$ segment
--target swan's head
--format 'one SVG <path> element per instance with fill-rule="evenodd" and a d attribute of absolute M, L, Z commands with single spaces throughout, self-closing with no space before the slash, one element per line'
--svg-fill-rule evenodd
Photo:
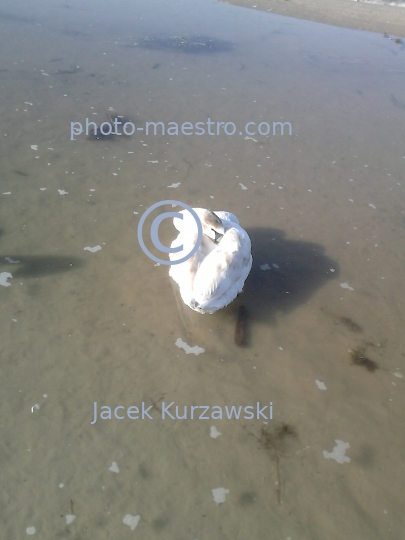
<path fill-rule="evenodd" d="M 202 215 L 199 216 L 203 227 L 204 234 L 217 244 L 220 242 L 225 233 L 224 227 L 222 222 L 220 218 L 213 212 L 208 210 L 203 210 Z"/>

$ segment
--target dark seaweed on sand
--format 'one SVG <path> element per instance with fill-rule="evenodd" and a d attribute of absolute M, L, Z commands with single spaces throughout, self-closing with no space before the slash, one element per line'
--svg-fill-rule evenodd
<path fill-rule="evenodd" d="M 128 47 L 138 47 L 161 51 L 171 51 L 189 54 L 208 54 L 225 52 L 229 52 L 233 50 L 231 42 L 202 35 L 186 36 L 177 36 L 166 38 L 159 37 L 153 38 L 145 38 L 140 40 L 135 44 L 125 46 Z"/>
<path fill-rule="evenodd" d="M 355 349 L 350 351 L 350 357 L 352 365 L 361 366 L 368 370 L 370 372 L 374 372 L 379 368 L 378 364 L 374 361 L 370 359 L 365 356 L 365 347 L 358 347 Z"/>
<path fill-rule="evenodd" d="M 96 141 L 97 140 L 115 140 L 115 136 L 121 137 L 124 136 L 124 137 L 128 136 L 122 130 L 122 126 L 127 122 L 131 122 L 128 118 L 118 114 L 112 109 L 110 109 L 107 114 L 107 120 L 102 123 L 107 124 L 111 127 L 107 130 L 112 132 L 107 134 L 106 134 L 101 131 L 100 126 L 98 126 L 97 133 L 92 126 L 89 131 L 88 140 Z M 115 120 L 119 121 L 119 125 L 117 122 L 118 133 L 115 132 Z M 104 127 L 102 131 L 106 131 Z"/>

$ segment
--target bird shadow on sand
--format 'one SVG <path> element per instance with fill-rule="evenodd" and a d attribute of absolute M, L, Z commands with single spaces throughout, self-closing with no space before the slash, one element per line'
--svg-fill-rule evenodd
<path fill-rule="evenodd" d="M 211 315 L 202 315 L 193 311 L 182 303 L 176 286 L 173 287 L 180 315 L 187 337 L 194 344 L 201 344 L 209 350 L 215 350 L 218 354 L 225 355 L 234 337 L 236 343 L 238 322 L 243 313 L 242 332 L 243 346 L 249 348 L 254 342 L 254 329 L 256 322 L 271 326 L 275 325 L 279 314 L 287 313 L 308 302 L 312 295 L 329 281 L 339 277 L 339 264 L 325 254 L 326 248 L 319 244 L 295 239 L 288 239 L 282 230 L 265 228 L 251 228 L 247 230 L 252 242 L 253 265 L 242 292 L 230 305 Z"/>
<path fill-rule="evenodd" d="M 279 229 L 253 228 L 247 230 L 252 242 L 253 265 L 239 300 L 247 308 L 250 322 L 263 321 L 274 322 L 277 313 L 286 313 L 307 302 L 314 293 L 329 281 L 339 277 L 339 266 L 337 262 L 325 254 L 326 248 L 319 244 L 295 239 L 287 239 L 285 233 Z"/>

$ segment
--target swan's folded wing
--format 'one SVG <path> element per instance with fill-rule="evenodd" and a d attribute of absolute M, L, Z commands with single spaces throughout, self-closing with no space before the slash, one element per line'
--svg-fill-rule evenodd
<path fill-rule="evenodd" d="M 203 308 L 223 296 L 230 296 L 223 305 L 226 305 L 235 298 L 238 293 L 242 290 L 243 284 L 251 268 L 252 260 L 250 249 L 250 240 L 246 233 L 243 234 L 235 229 L 231 229 L 226 234 L 223 240 L 215 250 L 210 253 L 202 262 L 197 271 L 194 282 L 194 300 Z"/>
<path fill-rule="evenodd" d="M 173 248 L 183 246 L 182 250 L 177 252 L 169 253 L 169 258 L 174 264 L 170 265 L 169 274 L 180 286 L 180 281 L 190 281 L 190 274 L 191 276 L 191 283 L 193 282 L 195 269 L 193 267 L 198 264 L 198 260 L 196 260 L 196 255 L 183 263 L 177 264 L 175 262 L 187 255 L 194 248 L 197 239 L 181 233 L 173 241 L 170 247 Z"/>

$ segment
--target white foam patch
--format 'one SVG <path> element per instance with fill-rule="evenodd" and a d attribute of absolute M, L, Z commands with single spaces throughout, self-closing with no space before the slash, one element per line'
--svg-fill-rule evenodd
<path fill-rule="evenodd" d="M 60 483 L 59 486 L 60 489 L 64 488 L 64 484 L 62 483 Z"/>
<path fill-rule="evenodd" d="M 42 191 L 44 191 L 48 188 L 38 188 Z"/>
<path fill-rule="evenodd" d="M 230 493 L 228 489 L 221 487 L 213 489 L 212 490 L 213 498 L 214 500 L 217 504 L 218 505 L 225 502 L 226 498 L 226 495 Z"/>
<path fill-rule="evenodd" d="M 27 535 L 33 535 L 37 532 L 36 531 L 35 527 L 30 527 L 26 528 L 26 531 Z"/>
<path fill-rule="evenodd" d="M 247 136 L 243 139 L 246 140 L 251 140 L 257 143 L 258 141 L 255 139 L 251 137 Z"/>
<path fill-rule="evenodd" d="M 169 186 L 166 187 L 170 188 L 177 188 L 182 184 L 179 182 L 177 183 L 173 183 Z"/>
<path fill-rule="evenodd" d="M 238 184 L 241 186 L 242 190 L 247 190 L 248 188 L 244 185 L 241 183 Z"/>
<path fill-rule="evenodd" d="M 123 523 L 126 525 L 130 526 L 130 527 L 133 532 L 137 526 L 140 520 L 140 516 L 139 515 L 135 516 L 130 515 L 132 514 L 127 514 L 123 519 Z"/>
<path fill-rule="evenodd" d="M 197 355 L 198 355 L 205 352 L 205 349 L 198 346 L 191 347 L 185 342 L 180 338 L 178 338 L 175 343 L 177 347 L 181 348 L 185 350 L 186 354 L 190 354 L 191 353 Z"/>
<path fill-rule="evenodd" d="M 345 453 L 348 448 L 350 448 L 350 444 L 344 442 L 340 440 L 334 440 L 338 444 L 334 447 L 332 452 L 323 451 L 323 454 L 326 459 L 335 459 L 338 463 L 342 464 L 345 462 L 350 462 L 351 460 L 349 457 L 345 456 Z"/>
<path fill-rule="evenodd" d="M 12 278 L 13 277 L 11 273 L 7 272 L 4 272 L 0 273 L 0 285 L 7 287 L 11 285 L 7 280 Z"/>
<path fill-rule="evenodd" d="M 59 194 L 61 195 L 65 195 L 69 194 L 67 191 L 58 189 Z"/>
<path fill-rule="evenodd" d="M 217 430 L 218 429 L 214 426 L 211 426 L 210 430 L 210 434 L 211 438 L 216 438 L 222 434 Z"/>
<path fill-rule="evenodd" d="M 262 271 L 271 270 L 271 266 L 270 268 L 269 264 L 266 263 L 266 264 L 260 266 L 260 268 Z"/>
<path fill-rule="evenodd" d="M 323 382 L 318 380 L 315 380 L 315 382 L 317 386 L 320 390 L 327 390 L 327 388 Z"/>
<path fill-rule="evenodd" d="M 33 409 L 38 410 L 40 409 L 40 405 L 38 404 L 36 404 L 32 406 L 31 409 L 32 414 L 34 411 L 35 410 Z"/>
<path fill-rule="evenodd" d="M 83 249 L 91 252 L 94 253 L 102 249 L 103 248 L 99 245 L 98 245 L 94 247 L 86 247 Z"/>
<path fill-rule="evenodd" d="M 116 462 L 112 462 L 112 464 L 110 468 L 109 466 L 109 470 L 116 473 L 119 473 L 119 469 L 117 464 Z"/>
<path fill-rule="evenodd" d="M 38 145 L 31 145 L 31 149 L 35 151 L 39 150 L 38 149 Z"/>
<path fill-rule="evenodd" d="M 5 260 L 9 262 L 11 264 L 17 264 L 21 262 L 19 261 L 15 261 L 13 260 L 9 257 L 5 257 Z"/>
<path fill-rule="evenodd" d="M 151 160 L 147 162 L 150 163 L 152 163 L 155 164 L 160 162 L 157 160 L 153 161 Z"/>
<path fill-rule="evenodd" d="M 370 203 L 368 204 L 371 208 L 376 209 L 376 206 Z"/>
<path fill-rule="evenodd" d="M 343 282 L 345 283 L 341 283 L 340 286 L 341 288 L 350 290 L 351 291 L 355 290 L 353 289 L 355 288 L 350 287 L 347 282 Z"/>
<path fill-rule="evenodd" d="M 11 192 L 3 192 L 3 195 L 11 195 Z"/>
<path fill-rule="evenodd" d="M 68 515 L 64 516 L 66 517 L 66 524 L 68 525 L 73 522 L 76 518 L 76 516 L 74 515 Z"/>

